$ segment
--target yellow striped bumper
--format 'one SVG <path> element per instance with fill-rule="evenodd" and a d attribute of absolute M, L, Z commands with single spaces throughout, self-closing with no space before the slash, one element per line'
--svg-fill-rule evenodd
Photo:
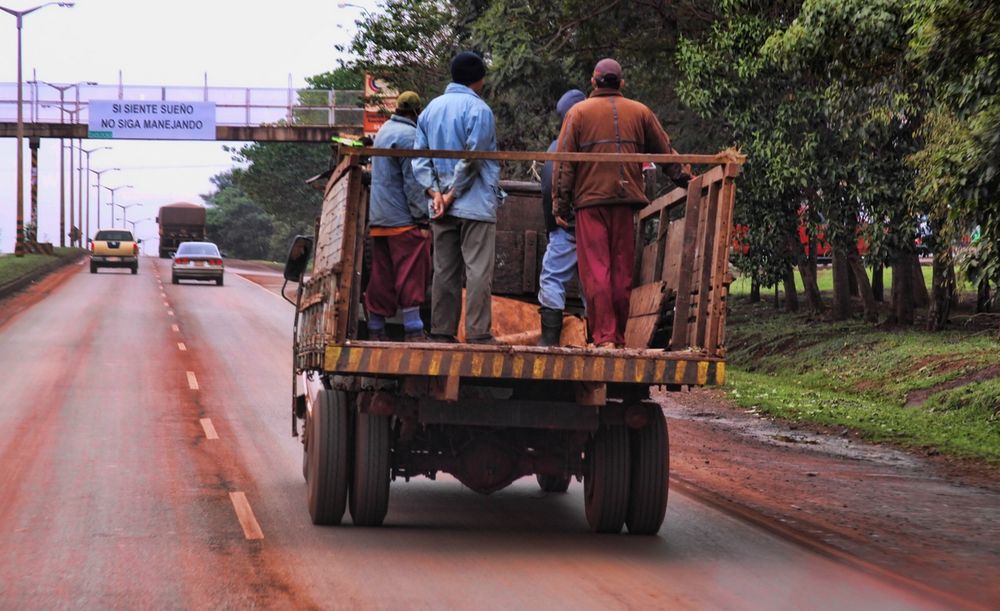
<path fill-rule="evenodd" d="M 357 342 L 347 345 L 331 345 L 326 348 L 324 369 L 332 374 L 445 376 L 500 379 L 543 380 L 645 384 L 722 385 L 725 380 L 725 362 L 692 353 L 649 351 L 599 351 L 567 348 L 553 349 L 517 346 L 481 346 L 462 344 L 444 344 L 438 345 L 371 342 Z"/>

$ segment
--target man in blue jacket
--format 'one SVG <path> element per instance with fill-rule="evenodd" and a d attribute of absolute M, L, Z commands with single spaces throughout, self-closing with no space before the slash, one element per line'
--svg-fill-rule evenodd
<path fill-rule="evenodd" d="M 575 227 L 575 218 L 571 211 L 561 224 L 555 220 L 552 208 L 552 179 L 553 161 L 545 161 L 541 173 L 541 200 L 548 236 L 548 241 L 540 272 L 538 300 L 540 305 L 541 335 L 539 346 L 559 346 L 566 298 L 566 286 L 577 275 L 577 261 Z M 561 121 L 574 105 L 586 99 L 586 94 L 576 88 L 565 92 L 557 102 L 556 109 Z M 549 145 L 548 152 L 557 151 L 558 137 Z"/>
<path fill-rule="evenodd" d="M 414 174 L 431 200 L 431 225 L 434 245 L 433 262 L 431 338 L 440 341 L 455 341 L 461 313 L 461 295 L 463 268 L 466 282 L 466 341 L 473 343 L 493 343 L 491 299 L 495 250 L 496 211 L 504 195 L 499 186 L 500 162 L 493 160 L 421 158 L 413 161 Z M 420 149 L 493 151 L 497 150 L 494 115 L 488 105 L 480 98 L 486 70 L 483 60 L 474 53 L 465 52 L 457 54 L 451 64 L 452 81 L 443 94 L 431 101 L 419 117 L 414 148 Z"/>
<path fill-rule="evenodd" d="M 371 274 L 364 298 L 369 317 L 368 324 L 369 338 L 376 341 L 388 340 L 384 321 L 399 311 L 403 318 L 405 341 L 422 341 L 427 338 L 419 310 L 425 299 L 428 276 L 431 270 L 430 233 L 427 229 L 429 198 L 414 176 L 410 158 L 377 157 L 372 158 L 372 177 L 369 201 L 369 230 L 372 246 Z M 398 95 L 396 111 L 379 130 L 374 139 L 374 147 L 412 149 L 415 137 L 417 119 L 421 105 L 420 97 L 410 90 Z"/>

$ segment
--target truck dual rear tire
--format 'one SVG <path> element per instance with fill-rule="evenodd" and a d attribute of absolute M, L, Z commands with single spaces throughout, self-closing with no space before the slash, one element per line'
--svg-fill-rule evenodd
<path fill-rule="evenodd" d="M 630 534 L 643 535 L 654 535 L 658 533 L 664 520 L 668 497 L 669 475 L 669 445 L 667 424 L 661 408 L 655 405 L 649 405 L 649 420 L 645 427 L 630 431 L 631 468 L 628 510 L 625 522 Z"/>
<path fill-rule="evenodd" d="M 307 472 L 308 508 L 313 523 L 317 525 L 339 525 L 346 507 L 351 470 L 350 465 L 351 454 L 350 449 L 351 432 L 350 427 L 350 411 L 346 394 L 341 391 L 323 389 L 317 395 L 316 403 L 307 420 L 307 443 L 308 467 Z"/>
<path fill-rule="evenodd" d="M 392 442 L 390 417 L 363 412 L 355 416 L 354 464 L 352 485 L 350 493 L 350 511 L 354 524 L 360 526 L 381 526 L 387 513 L 390 481 L 390 450 Z"/>
<path fill-rule="evenodd" d="M 629 505 L 630 474 L 629 430 L 623 425 L 602 425 L 595 434 L 587 450 L 584 484 L 585 510 L 588 523 L 593 531 L 601 533 L 619 533 L 625 521 Z"/>

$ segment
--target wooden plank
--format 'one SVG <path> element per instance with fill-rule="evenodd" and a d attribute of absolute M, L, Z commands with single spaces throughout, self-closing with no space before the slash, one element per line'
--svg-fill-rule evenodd
<path fill-rule="evenodd" d="M 627 348 L 644 349 L 650 346 L 658 323 L 662 317 L 669 295 L 666 289 L 666 285 L 662 281 L 640 286 L 632 291 L 630 299 L 630 310 L 625 333 L 625 344 Z"/>
<path fill-rule="evenodd" d="M 709 315 L 709 307 L 710 299 L 714 298 L 712 282 L 714 267 L 716 228 L 721 186 L 721 181 L 716 181 L 709 184 L 708 197 L 703 208 L 702 221 L 699 225 L 699 268 L 696 275 L 696 280 L 698 284 L 697 303 L 695 309 L 692 346 L 705 347 Z"/>
<path fill-rule="evenodd" d="M 739 171 L 738 166 L 726 166 L 719 203 L 718 218 L 718 238 L 713 266 L 712 284 L 715 295 L 711 308 L 710 321 L 705 346 L 709 353 L 721 356 L 725 355 L 725 324 L 729 277 L 729 254 L 732 238 L 735 195 L 735 179 Z"/>
<path fill-rule="evenodd" d="M 647 245 L 642 249 L 641 260 L 641 266 L 636 277 L 640 285 L 652 283 L 657 280 L 656 270 L 657 266 L 655 257 L 660 249 L 656 241 Z"/>
<path fill-rule="evenodd" d="M 691 297 L 690 293 L 692 274 L 694 268 L 695 248 L 697 233 L 697 220 L 700 216 L 702 187 L 702 177 L 698 176 L 692 179 L 688 185 L 683 242 L 678 273 L 673 326 L 670 343 L 670 348 L 675 350 L 687 348 L 688 328 L 690 313 Z"/>
<path fill-rule="evenodd" d="M 661 281 L 643 285 L 636 288 L 631 291 L 629 306 L 629 317 L 660 313 L 666 284 Z"/>
<path fill-rule="evenodd" d="M 730 163 L 741 164 L 745 162 L 745 156 L 728 153 L 712 155 L 686 154 L 590 153 L 563 152 L 499 151 L 438 150 L 424 149 L 389 149 L 369 147 L 340 147 L 340 154 L 358 157 L 378 156 L 386 157 L 452 159 L 477 159 L 507 161 L 556 161 L 606 163 L 658 163 L 703 164 L 718 165 Z"/>
<path fill-rule="evenodd" d="M 678 188 L 665 194 L 652 202 L 641 210 L 639 214 L 640 219 L 645 219 L 665 209 L 671 208 L 683 202 L 687 195 L 687 190 Z M 721 179 L 725 170 L 721 167 L 716 167 L 701 175 L 704 185 Z"/>
<path fill-rule="evenodd" d="M 662 278 L 666 283 L 668 287 L 676 292 L 678 284 L 680 265 L 682 255 L 685 219 L 681 218 L 669 223 L 666 238 L 666 245 L 664 254 L 663 273 Z"/>

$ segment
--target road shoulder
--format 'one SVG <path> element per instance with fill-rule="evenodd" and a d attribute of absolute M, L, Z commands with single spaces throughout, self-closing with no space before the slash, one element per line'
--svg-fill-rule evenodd
<path fill-rule="evenodd" d="M 1000 476 L 1000 466 L 923 456 L 859 440 L 848 430 L 832 430 L 762 418 L 733 407 L 718 390 L 697 390 L 685 393 L 658 393 L 655 398 L 663 405 L 670 422 L 672 476 L 725 503 L 736 504 L 803 535 L 898 574 L 984 604 L 1000 599 Z"/>

